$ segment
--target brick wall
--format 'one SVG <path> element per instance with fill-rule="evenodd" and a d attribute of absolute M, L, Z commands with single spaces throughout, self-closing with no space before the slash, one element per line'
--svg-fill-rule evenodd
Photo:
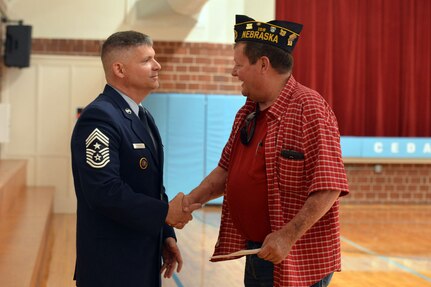
<path fill-rule="evenodd" d="M 344 199 L 345 202 L 358 203 L 431 203 L 431 164 L 381 164 L 377 165 L 373 164 L 345 164 L 351 194 Z"/>
<path fill-rule="evenodd" d="M 230 75 L 231 70 L 233 66 L 233 45 L 225 44 L 191 43 L 157 41 L 154 45 L 156 53 L 156 58 L 160 63 L 162 67 L 162 71 L 160 74 L 160 81 L 161 85 L 157 92 L 201 93 L 218 94 L 240 94 L 240 86 L 238 81 Z M 74 40 L 52 39 L 34 39 L 32 43 L 32 53 L 37 54 L 64 55 L 95 56 L 99 56 L 101 42 L 97 40 Z"/>
<path fill-rule="evenodd" d="M 161 86 L 158 92 L 193 93 L 220 94 L 240 94 L 240 83 L 230 75 L 233 64 L 232 45 L 200 43 L 156 42 L 154 46 L 157 58 L 163 67 L 160 77 Z M 346 168 L 351 193 L 342 199 L 345 203 L 400 203 L 404 204 L 419 203 L 431 203 L 431 164 L 380 164 L 381 171 L 376 173 L 375 164 L 354 163 L 346 163 Z M 101 41 L 96 40 L 33 39 L 32 52 L 36 54 L 98 56 Z"/>

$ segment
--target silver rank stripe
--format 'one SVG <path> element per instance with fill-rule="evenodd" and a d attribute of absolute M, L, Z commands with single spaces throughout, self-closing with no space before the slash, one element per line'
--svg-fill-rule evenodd
<path fill-rule="evenodd" d="M 106 166 L 110 162 L 109 151 L 109 138 L 96 128 L 95 128 L 93 132 L 87 137 L 86 142 L 86 161 L 91 167 L 96 168 L 102 168 Z"/>

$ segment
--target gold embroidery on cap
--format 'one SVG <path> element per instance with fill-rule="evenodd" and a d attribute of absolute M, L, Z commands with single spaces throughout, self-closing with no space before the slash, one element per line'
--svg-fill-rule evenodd
<path fill-rule="evenodd" d="M 287 44 L 288 46 L 292 46 L 293 45 L 293 41 L 297 38 L 297 35 L 293 34 L 291 34 L 288 39 L 288 43 Z"/>

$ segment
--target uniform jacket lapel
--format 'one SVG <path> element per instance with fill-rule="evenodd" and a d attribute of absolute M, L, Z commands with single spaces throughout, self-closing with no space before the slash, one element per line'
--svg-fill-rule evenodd
<path fill-rule="evenodd" d="M 160 160 L 157 155 L 157 153 L 153 144 L 151 136 L 147 130 L 146 131 L 140 119 L 136 116 L 127 103 L 118 92 L 108 85 L 106 85 L 103 94 L 107 95 L 118 107 L 126 120 L 130 121 L 132 130 L 142 141 L 145 145 L 150 151 L 153 158 L 158 166 L 160 166 Z M 156 127 L 154 121 L 150 116 L 149 123 L 153 131 L 157 131 L 155 135 L 154 134 L 157 144 L 161 143 L 160 136 Z M 161 148 L 158 150 L 162 152 Z"/>

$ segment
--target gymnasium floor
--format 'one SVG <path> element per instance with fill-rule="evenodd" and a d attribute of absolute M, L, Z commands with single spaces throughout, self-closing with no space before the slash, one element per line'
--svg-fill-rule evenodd
<path fill-rule="evenodd" d="M 334 275 L 330 287 L 352 287 L 367 286 L 390 287 L 414 287 L 431 286 L 431 205 L 342 205 L 341 210 L 342 260 L 343 271 Z M 194 213 L 194 220 L 182 230 L 177 232 L 178 240 L 185 264 L 181 273 L 175 274 L 173 278 L 163 280 L 163 287 L 212 287 L 227 286 L 231 287 L 242 286 L 244 259 L 214 263 L 209 262 L 213 247 L 216 241 L 220 219 L 220 207 L 207 207 Z M 49 272 L 44 286 L 54 287 L 63 286 L 74 286 L 72 279 L 74 257 L 75 215 L 58 214 L 54 216 L 52 232 L 50 238 L 52 249 L 49 265 Z"/>

